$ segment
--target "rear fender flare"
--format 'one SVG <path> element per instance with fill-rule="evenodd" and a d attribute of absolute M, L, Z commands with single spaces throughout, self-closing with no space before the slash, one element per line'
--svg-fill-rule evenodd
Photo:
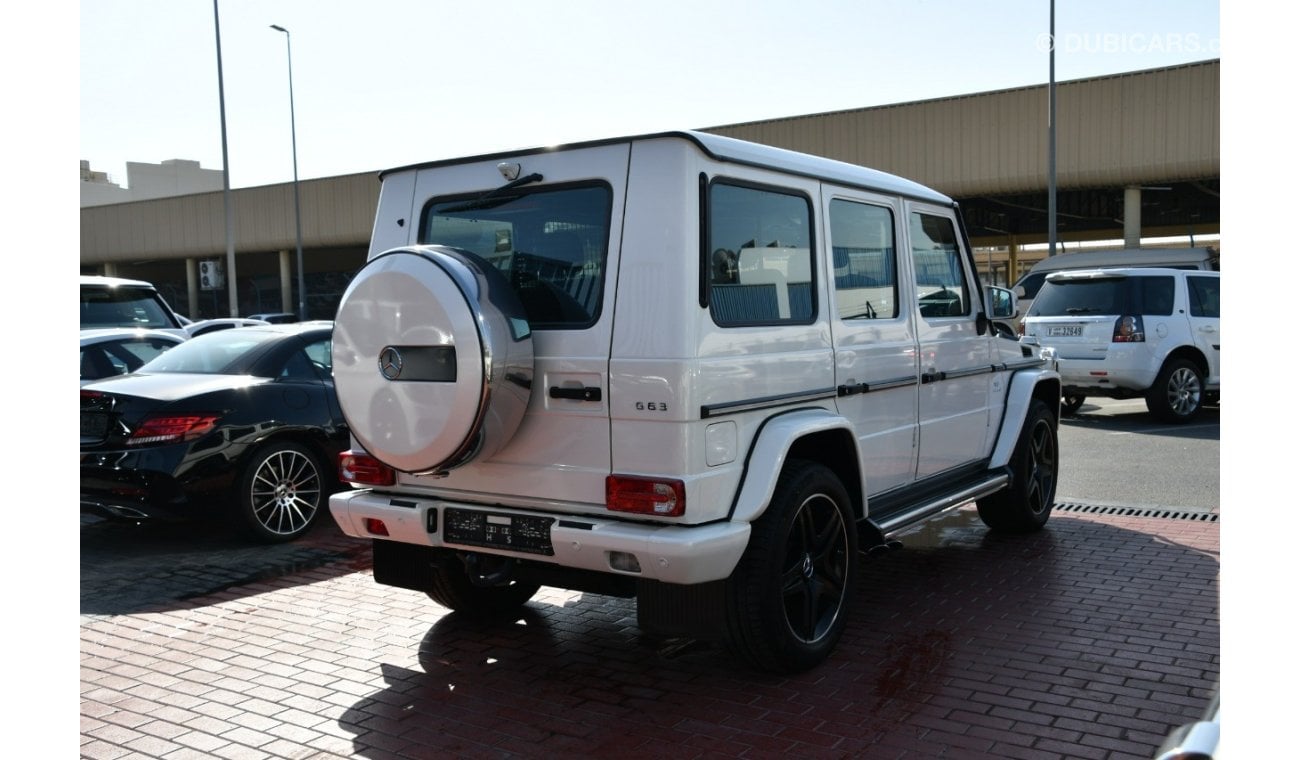
<path fill-rule="evenodd" d="M 750 523 L 759 518 L 769 505 L 783 466 L 791 450 L 800 439 L 823 433 L 844 432 L 852 443 L 854 461 L 860 461 L 856 437 L 848 420 L 833 412 L 823 409 L 802 409 L 781 414 L 766 421 L 755 439 L 746 462 L 744 480 L 732 510 L 731 521 Z M 857 483 L 844 483 L 849 493 L 866 494 L 861 467 L 856 467 Z M 860 514 L 861 505 L 853 505 L 854 511 Z"/>

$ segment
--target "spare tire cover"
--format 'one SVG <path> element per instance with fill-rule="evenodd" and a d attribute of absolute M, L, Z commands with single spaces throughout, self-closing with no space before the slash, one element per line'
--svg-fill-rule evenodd
<path fill-rule="evenodd" d="M 514 435 L 527 407 L 534 365 L 531 334 L 524 312 L 503 273 L 471 252 L 439 246 L 422 246 L 390 250 L 370 260 L 354 277 L 341 298 L 332 335 L 333 371 L 339 404 L 354 437 L 368 453 L 397 470 L 414 473 L 441 472 L 494 454 Z"/>

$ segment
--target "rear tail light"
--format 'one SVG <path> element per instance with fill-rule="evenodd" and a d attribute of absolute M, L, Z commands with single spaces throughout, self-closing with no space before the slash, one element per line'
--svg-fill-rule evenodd
<path fill-rule="evenodd" d="M 146 418 L 132 433 L 125 443 L 129 446 L 164 443 L 177 443 L 195 440 L 213 431 L 219 418 L 218 414 L 193 414 L 189 415 L 163 415 Z"/>
<path fill-rule="evenodd" d="M 686 500 L 684 482 L 677 480 L 612 475 L 606 478 L 606 505 L 608 510 L 658 516 L 681 516 L 685 510 Z"/>
<path fill-rule="evenodd" d="M 339 475 L 341 480 L 346 483 L 368 486 L 386 486 L 393 485 L 396 481 L 395 471 L 372 456 L 361 450 L 351 450 L 342 452 L 339 456 Z"/>
<path fill-rule="evenodd" d="M 1145 336 L 1143 322 L 1141 316 L 1121 316 L 1116 320 L 1111 341 L 1116 343 L 1139 342 L 1145 342 Z"/>

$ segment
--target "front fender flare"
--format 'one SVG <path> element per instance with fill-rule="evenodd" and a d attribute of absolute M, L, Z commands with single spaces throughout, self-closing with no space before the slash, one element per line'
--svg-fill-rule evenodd
<path fill-rule="evenodd" d="M 1005 466 L 1009 463 L 1026 417 L 1031 401 L 1039 396 L 1036 390 L 1040 384 L 1048 384 L 1050 393 L 1054 401 L 1058 422 L 1060 418 L 1059 408 L 1061 389 L 1060 376 L 1055 370 L 1043 368 L 1039 369 L 1018 371 L 1013 375 L 1009 384 L 1001 428 L 990 459 L 989 468 L 993 469 Z"/>

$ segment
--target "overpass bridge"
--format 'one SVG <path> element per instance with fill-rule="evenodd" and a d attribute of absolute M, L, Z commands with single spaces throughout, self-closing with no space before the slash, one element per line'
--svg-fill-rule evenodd
<path fill-rule="evenodd" d="M 1220 61 L 1215 60 L 1057 83 L 1057 181 L 1058 241 L 1069 242 L 1179 236 L 1195 246 L 1203 236 L 1219 234 L 1220 122 Z M 1021 255 L 1025 246 L 1047 241 L 1047 84 L 937 99 L 712 127 L 702 130 L 864 165 L 917 180 L 958 199 L 980 264 L 998 282 L 1008 283 L 1031 262 Z M 227 295 L 199 290 L 198 261 L 226 258 L 225 213 L 222 192 L 206 193 L 81 209 L 81 271 L 145 279 L 158 285 L 175 307 L 195 318 L 229 315 Z M 379 193 L 378 168 L 372 172 L 300 181 L 302 228 L 309 317 L 332 318 L 342 288 L 364 261 Z M 240 314 L 297 310 L 292 267 L 296 245 L 292 183 L 231 190 Z"/>

